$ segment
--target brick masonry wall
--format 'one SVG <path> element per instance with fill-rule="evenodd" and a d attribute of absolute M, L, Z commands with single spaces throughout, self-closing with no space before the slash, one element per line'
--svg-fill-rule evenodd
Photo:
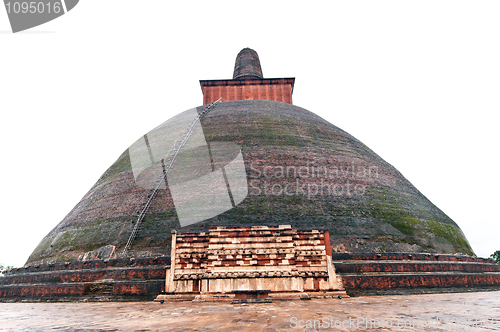
<path fill-rule="evenodd" d="M 170 264 L 170 257 L 164 257 L 133 259 L 118 259 L 106 261 L 75 262 L 58 264 L 33 266 L 11 270 L 0 281 L 0 298 L 30 298 L 35 299 L 58 297 L 83 297 L 100 293 L 105 289 L 108 296 L 128 297 L 139 296 L 155 296 L 165 289 L 165 267 Z M 500 265 L 494 264 L 491 260 L 469 256 L 449 255 L 394 253 L 373 254 L 369 253 L 332 253 L 336 271 L 342 275 L 344 287 L 348 290 L 374 289 L 379 290 L 427 287 L 467 287 L 500 286 Z M 247 234 L 248 241 L 255 236 Z M 195 239 L 186 236 L 188 242 Z"/>
<path fill-rule="evenodd" d="M 500 274 L 490 274 L 486 275 L 482 274 L 401 274 L 397 275 L 342 275 L 344 287 L 348 290 L 365 289 L 374 289 L 385 290 L 397 288 L 439 287 L 445 288 L 450 287 L 468 287 L 491 286 L 500 286 Z"/>
<path fill-rule="evenodd" d="M 0 287 L 0 298 L 31 298 L 38 299 L 48 297 L 81 297 L 93 295 L 103 295 L 103 293 L 99 292 L 99 288 L 108 288 L 112 291 L 106 296 L 155 296 L 164 290 L 164 280 L 151 280 L 149 281 L 133 281 L 108 283 L 101 286 L 100 284 L 86 283 L 58 284 L 26 285 Z"/>
<path fill-rule="evenodd" d="M 349 261 L 353 260 L 356 261 L 389 260 L 407 260 L 430 261 L 438 261 L 461 262 L 493 263 L 488 259 L 471 256 L 461 255 L 435 254 L 423 253 L 405 253 L 397 252 L 395 253 L 333 253 L 332 256 L 333 261 Z"/>
<path fill-rule="evenodd" d="M 72 262 L 40 265 L 28 266 L 10 270 L 7 275 L 11 275 L 37 272 L 60 271 L 94 269 L 99 269 L 117 267 L 115 268 L 124 267 L 138 267 L 145 266 L 170 265 L 170 256 L 162 256 L 160 257 L 143 258 L 123 259 L 112 259 L 107 261 L 99 260 L 80 262 L 76 261 Z"/>
<path fill-rule="evenodd" d="M 155 296 L 159 294 L 165 290 L 164 288 L 165 284 L 164 280 L 157 280 L 149 282 L 125 282 L 115 283 L 113 286 L 113 295 L 118 296 L 139 296 L 150 295 Z"/>
<path fill-rule="evenodd" d="M 53 284 L 51 285 L 25 285 L 4 287 L 0 287 L 0 298 L 12 298 L 27 297 L 38 298 L 49 297 L 68 296 L 72 296 L 76 297 L 85 295 L 86 291 L 90 288 L 91 284 L 69 284 L 65 285 L 57 284 Z"/>
<path fill-rule="evenodd" d="M 102 296 L 116 298 L 155 296 L 164 290 L 166 267 L 170 262 L 170 257 L 151 257 L 153 258 L 130 259 L 115 259 L 107 261 L 93 261 L 33 266 L 15 269 L 8 272 L 5 277 L 0 278 L 0 297 L 5 299 L 26 298 L 34 300 L 47 298 Z"/>
<path fill-rule="evenodd" d="M 335 263 L 335 268 L 338 273 L 358 273 L 381 272 L 391 273 L 398 272 L 473 272 L 477 273 L 482 272 L 500 272 L 500 265 L 483 263 L 453 262 L 444 262 L 440 263 L 430 262 L 345 262 L 341 263 Z"/>

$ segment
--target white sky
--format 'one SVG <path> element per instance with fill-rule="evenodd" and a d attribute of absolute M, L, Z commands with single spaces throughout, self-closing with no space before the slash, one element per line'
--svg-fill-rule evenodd
<path fill-rule="evenodd" d="M 6 12 L 0 7 L 0 102 L 2 151 L 0 170 L 2 177 L 0 231 L 0 263 L 21 267 L 41 239 L 58 224 L 124 150 L 139 137 L 175 114 L 203 104 L 198 80 L 231 78 L 236 55 L 243 47 L 251 47 L 259 53 L 265 77 L 296 77 L 294 104 L 316 113 L 359 139 L 396 168 L 425 195 L 460 226 L 478 255 L 485 258 L 500 248 L 498 158 L 500 94 L 500 1 L 377 1 L 319 2 L 268 1 L 224 2 L 214 1 L 188 2 L 111 0 L 99 1 L 82 0 L 71 12 L 51 22 L 19 34 L 11 34 Z"/>

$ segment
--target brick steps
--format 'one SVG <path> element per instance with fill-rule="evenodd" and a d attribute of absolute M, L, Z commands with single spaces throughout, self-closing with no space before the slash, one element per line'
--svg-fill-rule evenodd
<path fill-rule="evenodd" d="M 403 290 L 436 289 L 451 289 L 457 291 L 483 287 L 500 287 L 500 266 L 488 259 L 479 258 L 470 256 L 402 253 L 383 253 L 379 254 L 365 253 L 334 253 L 332 257 L 336 272 L 342 276 L 344 286 L 349 295 L 358 295 L 369 294 L 375 291 Z"/>
<path fill-rule="evenodd" d="M 119 259 L 104 261 L 75 262 L 25 267 L 9 271 L 5 277 L 0 278 L 0 301 L 14 301 L 18 300 L 37 301 L 48 299 L 65 300 L 80 300 L 84 298 L 91 300 L 152 300 L 161 292 L 165 290 L 165 269 L 170 263 L 170 257 L 135 259 Z M 500 287 L 500 266 L 487 259 L 468 256 L 423 254 L 393 253 L 374 254 L 368 253 L 333 253 L 332 258 L 337 273 L 342 276 L 344 286 L 349 295 L 376 294 L 386 294 L 391 292 L 428 291 L 442 292 L 447 291 L 464 291 Z"/>
<path fill-rule="evenodd" d="M 73 300 L 86 298 L 93 300 L 153 300 L 160 292 L 164 291 L 166 262 L 170 262 L 170 257 L 159 257 L 157 258 L 133 259 L 118 259 L 105 261 L 74 262 L 63 264 L 44 265 L 19 268 L 9 271 L 6 276 L 0 279 L 0 301 L 17 301 L 21 300 L 38 301 L 46 299 Z"/>
<path fill-rule="evenodd" d="M 476 287 L 500 285 L 500 273 L 427 273 L 425 274 L 382 274 L 358 275 L 346 274 L 342 275 L 344 285 L 348 291 L 351 290 L 387 289 L 400 288 L 418 288 L 423 287 L 427 288 L 436 287 Z"/>

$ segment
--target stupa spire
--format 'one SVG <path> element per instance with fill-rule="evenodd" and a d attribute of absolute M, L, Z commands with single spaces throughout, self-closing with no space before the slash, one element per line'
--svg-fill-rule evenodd
<path fill-rule="evenodd" d="M 248 48 L 243 48 L 238 54 L 236 58 L 233 76 L 233 79 L 245 80 L 248 79 L 263 79 L 263 76 L 259 58 L 257 52 L 252 49 Z"/>

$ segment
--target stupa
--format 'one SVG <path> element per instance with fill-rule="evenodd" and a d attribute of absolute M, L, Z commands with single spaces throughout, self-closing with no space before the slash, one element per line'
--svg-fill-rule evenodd
<path fill-rule="evenodd" d="M 173 230 L 181 233 L 207 232 L 214 227 L 244 227 L 288 225 L 294 229 L 321 229 L 329 232 L 331 250 L 337 271 L 349 273 L 395 271 L 444 271 L 454 265 L 414 268 L 374 265 L 346 265 L 345 261 L 402 260 L 463 262 L 454 271 L 477 272 L 496 271 L 487 260 L 477 259 L 459 226 L 430 201 L 397 170 L 356 138 L 306 109 L 293 105 L 292 98 L 295 78 L 265 78 L 256 51 L 245 47 L 237 56 L 232 80 L 200 80 L 203 97 L 203 105 L 178 114 L 141 137 L 122 153 L 67 216 L 41 240 L 28 259 L 24 269 L 14 271 L 11 275 L 54 270 L 56 266 L 67 266 L 62 269 L 107 268 L 106 262 L 119 262 L 113 266 L 147 265 L 156 272 L 143 272 L 141 279 L 154 274 L 155 286 L 134 291 L 135 287 L 122 285 L 112 289 L 114 294 L 152 294 L 163 288 L 164 268 L 168 264 Z M 366 284 L 359 277 L 343 277 L 346 289 L 388 285 L 376 280 Z M 476 285 L 500 283 L 500 276 L 487 276 L 479 282 L 475 274 Z M 436 286 L 440 279 L 430 279 L 427 285 Z M 467 276 L 461 284 L 472 284 Z M 447 285 L 460 285 L 458 281 L 449 281 Z M 83 286 L 75 294 L 89 291 Z M 490 266 L 485 270 L 478 266 L 483 263 Z"/>

